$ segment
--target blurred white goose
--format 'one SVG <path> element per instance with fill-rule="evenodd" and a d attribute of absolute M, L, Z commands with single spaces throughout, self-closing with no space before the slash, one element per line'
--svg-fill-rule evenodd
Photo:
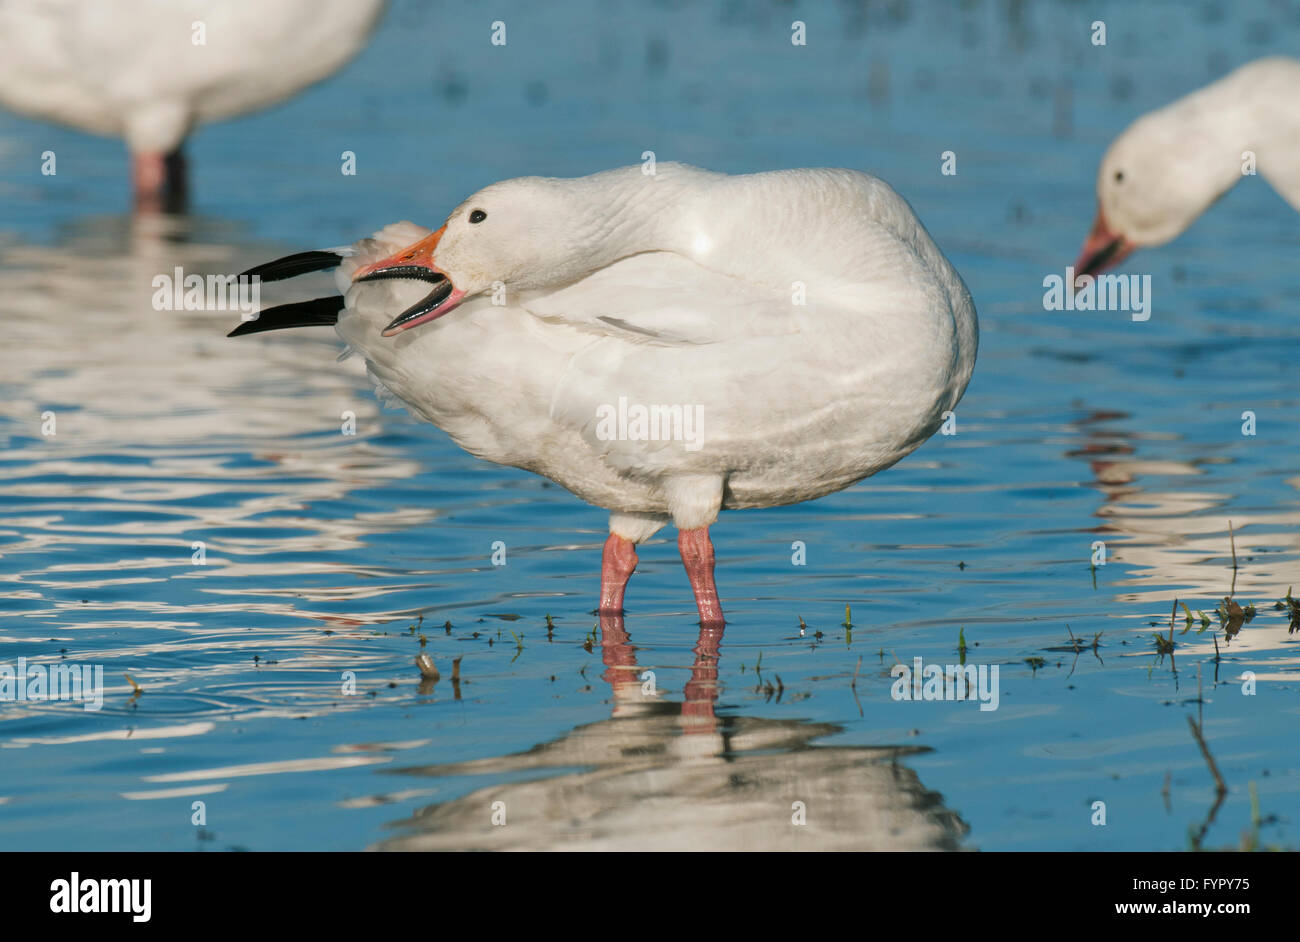
<path fill-rule="evenodd" d="M 808 169 L 733 176 L 662 162 L 653 176 L 634 166 L 574 179 L 521 178 L 490 185 L 459 205 L 436 232 L 403 221 L 348 249 L 292 255 L 247 272 L 269 281 L 337 265 L 344 295 L 274 308 L 237 327 L 234 334 L 334 322 L 344 340 L 363 355 L 374 381 L 478 457 L 538 473 L 612 514 L 603 556 L 600 612 L 618 613 L 637 558 L 634 547 L 672 520 L 703 624 L 722 624 L 708 529 L 722 509 L 784 505 L 832 493 L 897 462 L 931 436 L 966 388 L 976 356 L 978 322 L 968 291 L 903 199 L 873 176 L 849 170 Z"/>
<path fill-rule="evenodd" d="M 142 209 L 178 208 L 186 196 L 182 143 L 193 127 L 272 105 L 337 71 L 363 47 L 383 8 L 385 0 L 224 0 L 218 4 L 171 0 L 0 0 L 0 104 L 20 113 L 103 135 L 124 137 L 130 153 L 137 206 Z"/>
<path fill-rule="evenodd" d="M 1244 175 L 1245 151 L 1254 152 L 1256 169 L 1294 209 L 1300 210 L 1300 60 L 1274 56 L 1249 63 L 1212 84 L 1134 121 L 1111 145 L 1101 163 L 1097 182 L 1098 214 L 1075 267 L 1076 274 L 1096 274 L 1120 262 L 1138 247 L 1162 245 L 1178 236 Z"/>

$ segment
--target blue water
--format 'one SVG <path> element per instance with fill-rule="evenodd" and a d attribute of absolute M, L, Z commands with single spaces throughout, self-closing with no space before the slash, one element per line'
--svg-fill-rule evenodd
<path fill-rule="evenodd" d="M 1300 413 L 1295 378 L 1300 220 L 1258 177 L 1239 185 L 1176 243 L 1133 256 L 1125 269 L 1152 276 L 1153 315 L 1043 311 L 1042 279 L 1072 263 L 1093 216 L 1095 166 L 1108 141 L 1133 118 L 1257 56 L 1300 49 L 1300 11 L 1275 3 L 558 3 L 502 2 L 488 15 L 458 5 L 396 2 L 362 56 L 340 74 L 274 110 L 202 129 L 190 142 L 196 201 L 187 219 L 130 219 L 122 145 L 0 113 L 0 661 L 103 665 L 105 704 L 0 702 L 0 849 L 358 849 L 372 847 L 953 847 L 987 849 L 1175 849 L 1300 843 L 1299 638 L 1273 604 L 1300 581 Z M 939 436 L 881 476 L 806 506 L 725 514 L 713 531 L 728 627 L 720 640 L 700 634 L 670 529 L 642 548 L 622 626 L 592 616 L 606 515 L 537 477 L 473 460 L 437 430 L 382 405 L 328 330 L 228 341 L 229 312 L 155 312 L 149 280 L 162 271 L 231 272 L 293 250 L 346 243 L 400 217 L 432 225 L 475 188 L 511 175 L 577 175 L 638 161 L 644 151 L 722 171 L 841 165 L 874 171 L 905 195 L 971 288 L 982 323 L 980 357 L 952 436 Z M 957 663 L 963 637 L 968 664 L 1000 667 L 1000 705 L 895 701 L 890 694 L 894 662 Z M 1210 615 L 1211 628 L 1176 618 L 1173 657 L 1155 651 L 1175 600 Z M 1228 593 L 1259 613 L 1230 639 L 1212 611 Z M 1222 804 L 1186 717 L 1197 718 L 1229 793 Z M 431 653 L 442 678 L 422 685 L 414 657 Z M 507 46 L 489 45 L 491 19 L 507 22 Z M 1108 22 L 1108 45 L 1089 43 L 1092 20 Z M 790 45 L 793 19 L 807 22 L 808 46 Z M 58 175 L 39 174 L 42 151 L 58 153 Z M 357 175 L 340 174 L 342 151 L 356 153 Z M 957 176 L 939 173 L 946 150 L 957 154 Z M 1257 435 L 1242 435 L 1242 412 L 1256 413 Z M 1106 565 L 1091 566 L 1094 541 L 1106 543 Z M 343 412 L 356 414 L 356 435 L 340 434 Z"/>

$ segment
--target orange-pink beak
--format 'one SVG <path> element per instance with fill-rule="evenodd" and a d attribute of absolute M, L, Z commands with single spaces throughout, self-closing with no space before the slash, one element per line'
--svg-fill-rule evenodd
<path fill-rule="evenodd" d="M 1124 237 L 1113 232 L 1109 228 L 1103 212 L 1099 204 L 1096 218 L 1074 267 L 1075 277 L 1085 274 L 1095 276 L 1118 264 L 1135 250 L 1137 246 Z"/>
<path fill-rule="evenodd" d="M 433 320 L 449 312 L 462 301 L 466 293 L 455 288 L 446 274 L 434 262 L 434 252 L 445 231 L 445 226 L 423 239 L 388 257 L 360 268 L 353 274 L 353 282 L 367 282 L 399 278 L 425 281 L 435 286 L 426 297 L 394 318 L 381 333 L 390 338 L 400 332 Z"/>

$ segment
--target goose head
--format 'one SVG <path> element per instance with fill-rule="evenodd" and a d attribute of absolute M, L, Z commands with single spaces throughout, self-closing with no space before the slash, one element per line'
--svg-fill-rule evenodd
<path fill-rule="evenodd" d="M 1241 177 L 1238 155 L 1221 145 L 1198 112 L 1186 103 L 1178 103 L 1140 118 L 1114 140 L 1101 161 L 1097 180 L 1098 212 L 1075 267 L 1075 273 L 1095 275 L 1121 262 L 1138 248 L 1162 245 L 1181 234 Z"/>
<path fill-rule="evenodd" d="M 593 200 L 594 194 L 570 185 L 576 181 L 531 177 L 503 181 L 478 191 L 454 210 L 436 232 L 386 258 L 360 268 L 353 276 L 354 283 L 407 277 L 428 282 L 433 287 L 422 301 L 398 315 L 382 332 L 388 337 L 445 315 L 467 299 L 490 291 L 500 283 L 513 292 L 567 285 L 636 250 L 626 248 L 626 231 L 616 238 L 599 207 L 619 204 L 617 200 Z"/>

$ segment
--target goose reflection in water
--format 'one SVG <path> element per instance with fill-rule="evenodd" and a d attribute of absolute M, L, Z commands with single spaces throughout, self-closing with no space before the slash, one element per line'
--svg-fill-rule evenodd
<path fill-rule="evenodd" d="M 720 628 L 702 627 L 691 672 L 680 702 L 649 691 L 621 615 L 600 617 L 603 678 L 612 691 L 612 716 L 520 753 L 453 764 L 402 769 L 401 774 L 433 777 L 490 775 L 499 780 L 537 774 L 528 781 L 501 782 L 420 811 L 391 826 L 402 833 L 377 845 L 383 850 L 959 850 L 969 827 L 900 760 L 928 750 L 918 747 L 816 746 L 813 741 L 841 731 L 837 724 L 716 715 Z M 505 814 L 505 826 L 493 823 L 494 809 Z"/>

